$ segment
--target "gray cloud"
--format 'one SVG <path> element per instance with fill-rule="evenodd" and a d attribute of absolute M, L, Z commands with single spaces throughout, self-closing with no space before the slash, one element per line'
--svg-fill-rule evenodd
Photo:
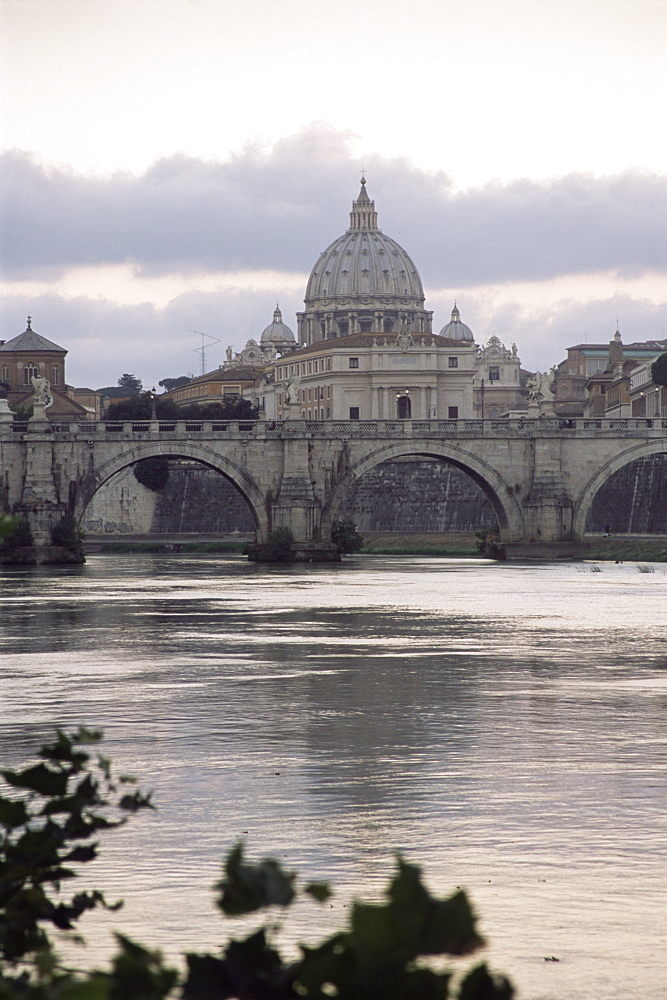
<path fill-rule="evenodd" d="M 349 149 L 351 136 L 318 123 L 269 147 L 251 143 L 224 162 L 203 161 L 182 155 L 162 159 L 141 176 L 84 177 L 65 169 L 45 168 L 25 154 L 11 151 L 0 158 L 0 186 L 3 193 L 4 267 L 7 278 L 24 279 L 56 275 L 74 266 L 133 262 L 144 274 L 265 268 L 307 273 L 324 247 L 346 229 L 351 202 L 358 190 L 359 168 Z M 414 258 L 426 286 L 466 287 L 479 284 L 543 279 L 560 275 L 615 270 L 626 277 L 665 268 L 663 207 L 667 202 L 667 176 L 634 170 L 612 177 L 573 175 L 542 182 L 520 180 L 454 193 L 446 173 L 427 173 L 405 160 L 371 157 L 366 160 L 369 193 L 375 199 L 381 228 L 401 243 Z"/>
<path fill-rule="evenodd" d="M 34 329 L 68 350 L 67 379 L 72 384 L 97 388 L 114 383 L 124 371 L 134 372 L 149 386 L 164 378 L 200 372 L 200 339 L 195 330 L 220 339 L 220 344 L 207 346 L 206 367 L 208 371 L 222 363 L 228 343 L 238 351 L 251 336 L 258 340 L 264 327 L 270 322 L 275 301 L 265 293 L 212 293 L 190 292 L 176 298 L 161 310 L 149 304 L 126 306 L 88 298 L 68 299 L 49 293 L 29 300 L 17 295 L 4 300 L 1 335 L 8 339 L 25 330 L 26 308 L 32 312 Z M 624 343 L 667 337 L 665 318 L 667 303 L 659 307 L 650 302 L 625 296 L 563 304 L 557 311 L 546 307 L 526 312 L 521 302 L 509 303 L 485 315 L 484 305 L 473 296 L 466 300 L 463 317 L 472 328 L 478 344 L 483 344 L 494 334 L 508 345 L 516 341 L 524 368 L 544 370 L 564 359 L 567 347 L 582 342 L 608 343 L 612 339 L 618 316 Z M 294 312 L 299 306 L 298 296 L 281 302 L 287 322 L 294 327 Z M 448 319 L 447 309 L 437 309 L 436 328 Z"/>

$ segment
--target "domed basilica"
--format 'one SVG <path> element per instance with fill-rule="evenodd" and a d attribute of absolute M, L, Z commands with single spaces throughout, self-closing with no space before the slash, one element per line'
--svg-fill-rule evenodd
<path fill-rule="evenodd" d="M 217 373 L 206 374 L 170 394 L 176 402 L 208 402 L 221 394 L 236 393 L 251 398 L 265 418 L 338 419 L 446 418 L 498 416 L 521 405 L 520 365 L 515 346 L 510 352 L 493 336 L 484 348 L 476 346 L 472 330 L 462 321 L 456 302 L 449 321 L 436 336 L 432 331 L 432 312 L 426 309 L 422 281 L 413 260 L 402 246 L 380 230 L 375 205 L 362 178 L 358 198 L 353 201 L 348 229 L 320 254 L 307 283 L 303 311 L 297 313 L 297 337 L 285 322 L 278 306 L 258 342 L 252 338 L 236 355 L 229 346 L 226 362 Z"/>

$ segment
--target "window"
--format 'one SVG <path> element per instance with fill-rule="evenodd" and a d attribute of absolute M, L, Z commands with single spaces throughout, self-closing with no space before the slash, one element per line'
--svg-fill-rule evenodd
<path fill-rule="evenodd" d="M 499 366 L 489 366 L 489 381 L 500 381 L 500 370 Z"/>
<path fill-rule="evenodd" d="M 411 401 L 409 395 L 399 395 L 397 399 L 397 415 L 398 419 L 411 419 Z"/>
<path fill-rule="evenodd" d="M 332 367 L 332 361 L 331 357 L 328 357 L 327 360 L 327 371 L 330 371 Z"/>
<path fill-rule="evenodd" d="M 57 366 L 53 366 L 52 373 L 52 385 L 59 385 L 59 369 Z"/>
<path fill-rule="evenodd" d="M 359 358 L 357 357 L 350 357 L 349 360 L 349 368 L 352 369 L 358 369 L 359 367 Z"/>
<path fill-rule="evenodd" d="M 31 385 L 31 377 L 37 377 L 38 373 L 37 365 L 33 364 L 27 364 L 24 366 L 23 385 Z"/>
<path fill-rule="evenodd" d="M 349 420 L 359 420 L 359 407 L 349 407 Z"/>
<path fill-rule="evenodd" d="M 4 381 L 8 381 L 9 377 L 8 367 L 7 366 L 3 366 L 2 371 L 2 380 Z"/>
<path fill-rule="evenodd" d="M 458 406 L 448 406 L 448 419 L 458 419 L 459 414 L 458 411 Z"/>
<path fill-rule="evenodd" d="M 458 357 L 454 356 L 450 356 L 449 358 L 448 356 L 448 367 L 453 369 L 458 367 Z"/>
<path fill-rule="evenodd" d="M 308 374 L 312 374 L 312 362 L 308 362 Z"/>

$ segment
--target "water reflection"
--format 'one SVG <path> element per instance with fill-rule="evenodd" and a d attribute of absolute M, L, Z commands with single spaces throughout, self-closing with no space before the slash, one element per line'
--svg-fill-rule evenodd
<path fill-rule="evenodd" d="M 237 558 L 96 555 L 82 568 L 6 572 L 0 579 L 0 677 L 3 760 L 13 763 L 51 733 L 52 725 L 97 724 L 106 730 L 110 754 L 156 790 L 160 816 L 143 818 L 107 843 L 96 882 L 128 902 L 117 924 L 140 939 L 176 951 L 214 946 L 223 935 L 209 902 L 221 855 L 244 830 L 253 852 L 276 852 L 307 875 L 331 877 L 342 891 L 314 928 L 311 912 L 296 915 L 291 937 L 316 937 L 340 917 L 351 893 L 377 891 L 395 847 L 424 864 L 430 884 L 443 893 L 462 883 L 471 888 L 492 944 L 490 959 L 515 977 L 526 997 L 647 999 L 661 996 L 667 968 L 660 944 L 664 923 L 666 751 L 663 733 L 667 686 L 667 629 L 663 623 L 667 575 L 639 573 L 636 566 L 512 566 L 450 560 L 359 558 L 342 567 L 257 567 Z M 552 968 L 543 959 L 554 953 L 563 960 Z M 100 938 L 109 923 L 98 920 Z"/>

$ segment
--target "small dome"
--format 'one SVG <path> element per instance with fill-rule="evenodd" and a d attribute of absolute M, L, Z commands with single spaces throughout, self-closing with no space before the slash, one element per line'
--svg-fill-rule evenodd
<path fill-rule="evenodd" d="M 284 347 L 296 347 L 296 339 L 294 333 L 287 325 L 283 323 L 281 311 L 277 305 L 273 315 L 273 322 L 265 328 L 261 335 L 260 343 L 264 347 L 273 346 L 277 349 Z"/>
<path fill-rule="evenodd" d="M 451 321 L 443 327 L 440 332 L 440 336 L 453 340 L 465 341 L 470 343 L 474 342 L 474 337 L 470 328 L 461 321 L 459 311 L 455 303 L 451 316 Z"/>

